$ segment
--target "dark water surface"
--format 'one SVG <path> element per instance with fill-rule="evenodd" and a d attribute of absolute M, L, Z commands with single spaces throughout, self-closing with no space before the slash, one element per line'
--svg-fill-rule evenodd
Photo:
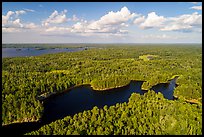
<path fill-rule="evenodd" d="M 136 92 L 142 94 L 146 92 L 141 90 L 141 87 L 143 83 L 143 81 L 131 81 L 129 85 L 124 87 L 118 88 L 113 89 L 105 91 L 94 91 L 89 85 L 85 85 L 74 88 L 69 91 L 59 95 L 55 96 L 44 102 L 44 114 L 42 118 L 43 123 L 44 122 L 49 123 L 58 119 L 62 119 L 64 117 L 69 115 L 73 115 L 79 112 L 83 112 L 85 110 L 89 110 L 96 106 L 99 108 L 101 108 L 106 105 L 109 106 L 114 105 L 118 103 L 128 102 L 129 96 L 130 98 L 131 93 Z"/>
<path fill-rule="evenodd" d="M 44 125 L 52 122 L 58 119 L 62 119 L 68 115 L 72 116 L 77 113 L 82 112 L 85 110 L 89 110 L 96 106 L 100 108 L 104 107 L 105 105 L 109 106 L 114 105 L 118 103 L 128 102 L 129 98 L 133 92 L 139 93 L 139 94 L 143 95 L 143 94 L 148 91 L 142 90 L 141 91 L 141 87 L 143 83 L 143 81 L 131 81 L 127 86 L 103 91 L 96 91 L 91 88 L 90 85 L 84 85 L 72 88 L 72 89 L 63 93 L 56 95 L 50 97 L 44 101 L 44 113 L 40 122 L 33 122 L 21 123 L 11 124 L 3 127 L 5 132 L 7 132 L 15 134 L 24 134 L 33 130 L 37 130 L 39 128 Z M 165 98 L 172 100 L 173 99 L 173 93 L 174 89 L 176 86 L 176 79 L 172 79 L 169 83 L 164 83 L 158 84 L 152 87 L 151 89 L 155 90 L 155 92 L 157 92 L 161 91 Z"/>
<path fill-rule="evenodd" d="M 28 48 L 2 48 L 2 58 L 9 57 L 19 57 L 23 56 L 21 57 L 28 56 L 36 56 L 44 54 L 56 53 L 63 52 L 72 52 L 84 50 L 86 48 L 50 48 L 44 49 Z"/>

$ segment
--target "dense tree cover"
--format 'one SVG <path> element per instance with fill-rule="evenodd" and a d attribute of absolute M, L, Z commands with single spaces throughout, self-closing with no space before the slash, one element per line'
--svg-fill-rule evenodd
<path fill-rule="evenodd" d="M 76 135 L 74 134 L 87 135 L 183 135 L 202 135 L 202 106 L 196 104 L 192 105 L 188 103 L 184 103 L 183 100 L 178 100 L 174 101 L 165 99 L 161 93 L 158 94 L 153 91 L 148 91 L 144 96 L 134 93 L 133 92 L 131 96 L 128 103 L 117 103 L 116 105 L 108 107 L 106 106 L 100 109 L 95 107 L 91 110 L 84 111 L 73 116 L 68 116 L 63 119 L 56 121 L 42 127 L 38 130 L 26 134 L 33 135 Z"/>
<path fill-rule="evenodd" d="M 86 84 L 91 84 L 94 89 L 102 90 L 103 89 L 123 86 L 130 82 L 130 80 L 140 80 L 147 81 L 141 86 L 145 89 L 149 89 L 150 87 L 159 83 L 167 82 L 174 75 L 179 75 L 177 82 L 179 85 L 176 89 L 174 94 L 179 97 L 183 97 L 187 99 L 200 99 L 201 102 L 202 94 L 202 58 L 201 60 L 202 54 L 201 47 L 196 45 L 192 46 L 187 45 L 183 46 L 178 46 L 174 45 L 168 46 L 146 46 L 123 46 L 115 47 L 91 48 L 91 49 L 78 52 L 44 55 L 33 57 L 26 57 L 4 58 L 2 60 L 2 124 L 7 124 L 15 122 L 30 121 L 38 120 L 42 116 L 43 110 L 42 103 L 35 98 L 45 93 L 58 92 L 75 85 Z M 159 56 L 153 60 L 146 61 L 140 60 L 138 56 L 147 55 L 155 55 Z"/>

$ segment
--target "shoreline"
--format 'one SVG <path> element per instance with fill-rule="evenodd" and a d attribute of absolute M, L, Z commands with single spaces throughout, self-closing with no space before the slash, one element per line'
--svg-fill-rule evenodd
<path fill-rule="evenodd" d="M 39 98 L 41 97 L 36 97 L 37 100 L 41 101 L 42 105 L 44 102 L 45 101 L 46 101 L 52 98 L 53 96 L 54 98 L 56 94 L 57 95 L 63 94 L 70 91 L 71 89 L 83 86 L 88 86 L 94 90 L 94 91 L 98 92 L 102 92 L 108 90 L 113 90 L 119 88 L 124 88 L 130 85 L 131 83 L 131 82 L 135 81 L 136 82 L 143 82 L 145 81 L 137 80 L 129 80 L 131 81 L 127 84 L 122 86 L 119 86 L 114 88 L 98 89 L 94 89 L 93 85 L 92 87 L 91 84 L 83 84 L 77 85 L 70 87 L 65 90 L 57 92 L 54 92 L 50 93 L 45 97 Z M 202 105 L 202 103 L 197 100 L 201 99 L 203 98 L 195 99 L 186 99 L 184 98 L 187 103 L 194 104 Z M 37 119 L 39 120 L 25 121 L 15 121 L 11 123 L 7 124 L 2 124 L 2 126 L 6 126 L 12 124 L 18 123 L 29 122 L 40 122 L 41 118 Z M 174 100 L 180 99 L 179 98 L 179 96 L 173 95 Z"/>
<path fill-rule="evenodd" d="M 99 89 L 93 87 L 90 83 L 89 85 L 89 83 L 76 85 L 72 87 L 70 87 L 64 90 L 56 92 L 57 91 L 49 93 L 44 93 L 40 95 L 37 97 L 36 98 L 37 100 L 42 101 L 49 99 L 49 98 L 55 96 L 53 95 L 57 95 L 65 93 L 71 90 L 71 89 L 83 86 L 87 86 L 91 87 L 94 91 L 99 92 L 107 91 L 109 90 L 113 90 L 119 88 L 124 88 L 130 85 L 130 83 L 134 81 L 137 82 L 137 81 L 139 82 L 143 82 L 141 86 L 141 89 L 144 90 L 149 90 L 152 88 L 147 89 L 143 89 L 142 87 L 145 81 L 139 80 L 130 80 L 128 84 L 120 86 L 107 88 L 101 89 L 97 88 Z M 174 79 L 174 78 L 169 80 L 165 83 L 167 83 L 172 80 Z M 176 81 L 177 79 L 179 77 L 176 77 Z M 47 94 L 49 95 L 46 95 Z"/>
<path fill-rule="evenodd" d="M 37 100 L 42 101 L 46 100 L 55 95 L 57 95 L 65 93 L 71 90 L 71 89 L 83 86 L 88 86 L 94 90 L 94 91 L 98 92 L 102 92 L 108 90 L 113 90 L 119 88 L 124 88 L 128 86 L 129 86 L 132 81 L 138 81 L 136 80 L 130 80 L 130 82 L 128 84 L 116 87 L 106 88 L 102 89 L 98 89 L 94 88 L 91 84 L 84 84 L 76 85 L 72 87 L 70 87 L 62 91 L 47 93 L 49 94 L 44 96 L 46 97 L 42 97 L 45 95 L 41 94 L 40 96 L 36 97 Z"/>

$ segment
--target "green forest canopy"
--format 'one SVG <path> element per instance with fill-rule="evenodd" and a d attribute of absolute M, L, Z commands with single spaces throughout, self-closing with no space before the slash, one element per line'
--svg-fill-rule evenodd
<path fill-rule="evenodd" d="M 141 80 L 146 81 L 142 86 L 143 89 L 150 89 L 150 87 L 159 83 L 167 82 L 174 75 L 179 75 L 177 82 L 178 86 L 175 90 L 174 95 L 180 98 L 191 99 L 195 99 L 201 102 L 202 98 L 202 51 L 200 46 L 195 46 L 183 45 L 178 46 L 174 45 L 170 46 L 146 46 L 114 46 L 95 48 L 90 48 L 92 49 L 77 52 L 52 54 L 30 57 L 2 58 L 2 124 L 8 124 L 16 122 L 35 121 L 39 119 L 42 115 L 43 109 L 43 104 L 35 98 L 44 93 L 59 92 L 72 86 L 83 84 L 91 84 L 94 89 L 99 89 L 112 88 L 125 85 L 131 81 L 129 80 Z M 159 58 L 155 58 L 154 60 L 144 61 L 139 59 L 139 56 L 148 55 L 158 55 Z"/>

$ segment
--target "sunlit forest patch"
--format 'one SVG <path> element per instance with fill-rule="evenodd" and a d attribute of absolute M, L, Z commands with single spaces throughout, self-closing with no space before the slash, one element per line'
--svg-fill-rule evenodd
<path fill-rule="evenodd" d="M 139 59 L 144 59 L 142 60 L 147 61 L 155 59 L 155 58 L 159 56 L 155 55 L 148 55 L 150 54 L 146 55 L 139 56 Z"/>

